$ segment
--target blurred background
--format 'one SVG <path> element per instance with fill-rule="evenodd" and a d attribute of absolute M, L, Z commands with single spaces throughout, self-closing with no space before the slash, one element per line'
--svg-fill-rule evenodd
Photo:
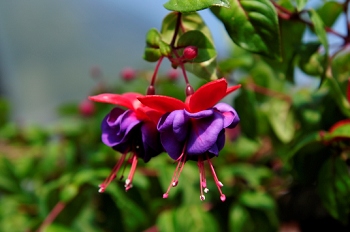
<path fill-rule="evenodd" d="M 119 72 L 126 67 L 131 67 L 141 69 L 153 69 L 154 64 L 147 63 L 142 58 L 145 42 L 145 36 L 148 30 L 153 27 L 160 29 L 162 20 L 168 12 L 162 5 L 167 1 L 143 0 L 126 1 L 104 0 L 99 1 L 91 0 L 83 0 L 71 1 L 67 0 L 57 1 L 36 0 L 22 1 L 15 0 L 13 1 L 0 1 L 0 94 L 10 100 L 12 117 L 22 122 L 39 123 L 47 123 L 56 118 L 56 111 L 58 105 L 64 102 L 80 101 L 86 97 L 91 89 L 95 84 L 90 74 L 91 68 L 95 67 L 99 68 L 106 82 L 115 84 L 119 79 Z M 201 13 L 213 32 L 217 47 L 221 55 L 226 53 L 228 40 L 224 35 L 224 28 L 209 11 L 202 11 Z M 163 70 L 171 66 L 163 65 Z"/>

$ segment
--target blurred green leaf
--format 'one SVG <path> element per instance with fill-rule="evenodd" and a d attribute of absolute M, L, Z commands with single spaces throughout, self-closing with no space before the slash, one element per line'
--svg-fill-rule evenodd
<path fill-rule="evenodd" d="M 262 210 L 274 210 L 276 206 L 274 199 L 272 197 L 265 193 L 261 192 L 245 191 L 246 192 L 242 193 L 239 199 L 239 201 L 241 204 L 251 208 Z"/>
<path fill-rule="evenodd" d="M 204 211 L 200 205 L 185 205 L 187 206 L 182 206 L 175 209 L 171 211 L 164 211 L 160 216 L 157 221 L 157 226 L 160 231 L 168 232 L 179 231 L 208 232 L 215 231 L 219 231 L 219 227 L 214 217 L 209 213 Z"/>
<path fill-rule="evenodd" d="M 325 26 L 331 27 L 343 11 L 343 7 L 341 3 L 340 2 L 332 1 L 327 1 L 319 8 L 316 11 L 324 23 Z"/>
<path fill-rule="evenodd" d="M 324 205 L 332 216 L 345 224 L 348 222 L 348 216 L 350 212 L 350 200 L 349 196 L 350 192 L 350 180 L 349 171 L 347 166 L 344 161 L 337 157 L 331 157 L 324 163 L 319 173 L 318 180 L 318 186 L 317 186 L 319 194 Z"/>
<path fill-rule="evenodd" d="M 268 117 L 269 121 L 272 128 L 276 135 L 283 143 L 287 143 L 291 141 L 293 139 L 295 131 L 295 124 L 293 112 L 291 110 L 291 106 L 289 102 L 283 100 L 273 99 L 269 102 Z"/>

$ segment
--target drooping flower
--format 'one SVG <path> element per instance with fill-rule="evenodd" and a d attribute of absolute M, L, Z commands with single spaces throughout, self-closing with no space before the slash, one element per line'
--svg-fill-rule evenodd
<path fill-rule="evenodd" d="M 212 163 L 210 159 L 215 156 L 219 156 L 219 151 L 223 148 L 225 141 L 225 128 L 234 128 L 240 121 L 238 114 L 231 106 L 225 103 L 216 103 L 228 94 L 239 88 L 240 85 L 228 87 L 225 79 L 220 79 L 206 84 L 201 87 L 193 94 L 187 97 L 185 103 L 177 99 L 171 97 L 156 95 L 145 96 L 137 98 L 145 105 L 164 113 L 158 123 L 157 128 L 160 133 L 161 142 L 164 148 L 171 158 L 177 161 L 178 163 L 170 185 L 167 191 L 162 197 L 167 199 L 171 186 L 175 187 L 178 183 L 178 180 L 185 163 L 189 160 L 195 160 L 198 164 L 200 176 L 200 200 L 206 199 L 204 195 L 208 190 L 206 184 L 204 161 L 207 160 L 215 182 L 220 193 L 220 198 L 223 202 L 226 198 L 221 190 L 222 184 L 218 179 Z"/>
<path fill-rule="evenodd" d="M 99 95 L 89 97 L 89 99 L 93 101 L 118 105 L 128 109 L 127 110 L 117 107 L 113 108 L 109 114 L 103 119 L 101 127 L 102 131 L 101 139 L 106 145 L 123 154 L 122 156 L 113 169 L 111 173 L 100 186 L 99 192 L 103 192 L 112 180 L 116 178 L 118 171 L 126 160 L 131 161 L 131 170 L 125 182 L 125 189 L 128 190 L 132 187 L 132 180 L 137 166 L 138 158 L 142 158 L 147 163 L 151 158 L 160 154 L 163 150 L 162 146 L 160 142 L 159 133 L 156 127 L 156 123 L 162 114 L 150 108 L 143 105 L 137 98 L 143 95 L 136 93 L 126 93 L 121 95 L 117 94 L 104 93 Z"/>

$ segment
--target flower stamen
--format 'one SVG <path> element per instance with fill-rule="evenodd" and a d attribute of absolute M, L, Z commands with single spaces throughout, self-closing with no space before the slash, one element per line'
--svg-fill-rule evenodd
<path fill-rule="evenodd" d="M 169 194 L 171 187 L 176 187 L 178 183 L 178 180 L 185 164 L 186 162 L 186 153 L 183 152 L 179 158 L 177 159 L 178 163 L 173 175 L 171 182 L 166 192 L 166 193 L 163 194 L 163 198 L 167 198 Z"/>
<path fill-rule="evenodd" d="M 123 164 L 126 156 L 127 156 L 127 152 L 126 154 L 122 154 L 122 157 L 121 157 L 113 168 L 110 174 L 105 180 L 102 184 L 99 185 L 99 192 L 102 193 L 103 193 L 109 184 L 115 179 L 120 168 Z"/>
<path fill-rule="evenodd" d="M 132 181 L 135 173 L 138 161 L 137 155 L 134 152 L 131 159 L 132 159 L 132 162 L 131 167 L 128 177 L 125 182 L 125 190 L 127 191 L 134 186 L 132 186 Z"/>
<path fill-rule="evenodd" d="M 198 162 L 197 162 L 199 170 L 200 178 L 200 194 L 201 192 L 200 198 L 203 202 L 205 199 L 204 193 L 207 193 L 209 191 L 206 187 L 206 180 L 205 173 L 204 162 L 201 155 L 198 158 Z M 204 187 L 204 191 L 203 189 Z"/>
<path fill-rule="evenodd" d="M 207 160 L 209 164 L 210 168 L 211 171 L 215 182 L 217 187 L 220 194 L 220 197 L 221 201 L 225 201 L 226 200 L 226 196 L 222 193 L 221 188 L 222 186 L 223 188 L 223 184 L 219 181 L 214 169 L 214 168 L 211 161 L 210 160 L 210 159 L 208 155 L 209 154 L 206 154 Z"/>

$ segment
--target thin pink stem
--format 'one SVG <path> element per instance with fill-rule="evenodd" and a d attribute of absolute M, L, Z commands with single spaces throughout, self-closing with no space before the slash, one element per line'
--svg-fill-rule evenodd
<path fill-rule="evenodd" d="M 61 201 L 57 203 L 46 218 L 45 219 L 38 229 L 37 232 L 40 232 L 44 230 L 44 228 L 51 224 L 61 212 L 65 207 L 67 205 L 63 202 Z"/>

